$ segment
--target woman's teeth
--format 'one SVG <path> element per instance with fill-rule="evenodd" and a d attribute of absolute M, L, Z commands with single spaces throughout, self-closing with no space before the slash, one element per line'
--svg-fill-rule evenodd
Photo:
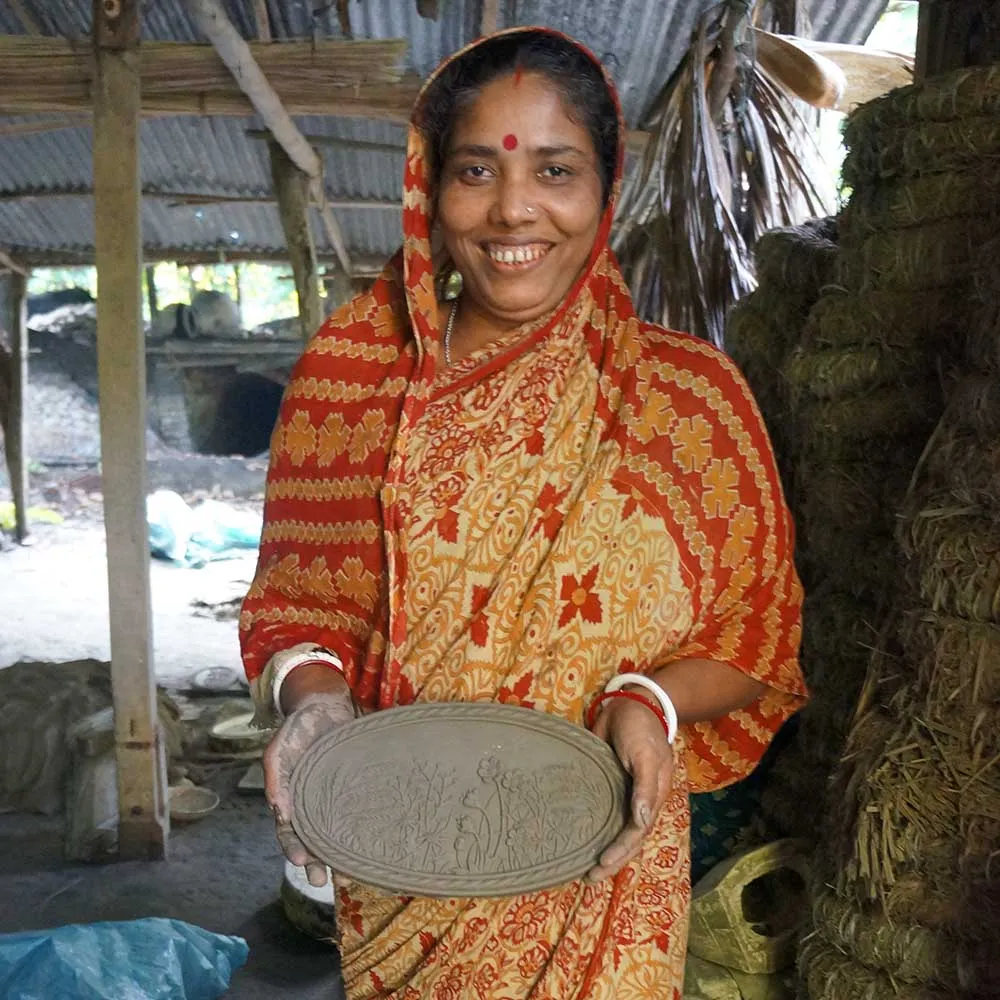
<path fill-rule="evenodd" d="M 500 263 L 510 264 L 531 262 L 539 259 L 547 253 L 548 248 L 541 246 L 507 247 L 487 247 L 487 254 L 494 260 Z"/>

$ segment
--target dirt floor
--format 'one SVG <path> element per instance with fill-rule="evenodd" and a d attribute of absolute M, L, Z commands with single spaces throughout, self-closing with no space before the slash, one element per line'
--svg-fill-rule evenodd
<path fill-rule="evenodd" d="M 218 764 L 203 781 L 221 794 L 220 808 L 202 820 L 172 830 L 167 862 L 94 865 L 69 864 L 63 859 L 62 818 L 22 814 L 0 815 L 0 933 L 86 922 L 169 915 L 213 931 L 244 936 L 250 945 L 249 963 L 236 974 L 227 998 L 342 998 L 336 949 L 302 935 L 285 919 L 278 895 L 284 869 L 262 793 L 239 792 L 235 785 L 247 768 L 244 763 Z M 31 547 L 9 546 L 0 551 L 0 669 L 20 660 L 70 661 L 86 657 L 109 659 L 104 541 L 99 478 L 92 469 L 44 470 L 34 476 L 31 502 L 58 512 L 66 519 L 61 525 L 34 524 Z M 200 668 L 221 666 L 240 671 L 235 619 L 198 615 L 191 601 L 223 602 L 244 592 L 253 570 L 253 553 L 238 559 L 211 563 L 201 569 L 186 569 L 155 560 L 151 567 L 155 662 L 158 681 L 170 687 L 181 685 Z M 183 490 L 193 477 L 209 484 L 208 491 L 242 506 L 259 506 L 263 472 L 261 463 L 236 462 L 233 487 L 218 473 L 230 471 L 224 462 L 203 462 L 178 461 L 152 470 L 161 485 Z M 9 497 L 0 483 L 0 502 Z"/>

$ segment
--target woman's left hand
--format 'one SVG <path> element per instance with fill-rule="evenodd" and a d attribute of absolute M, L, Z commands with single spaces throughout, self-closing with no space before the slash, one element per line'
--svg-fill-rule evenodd
<path fill-rule="evenodd" d="M 613 875 L 640 854 L 642 841 L 652 828 L 655 818 L 671 792 L 674 773 L 673 749 L 667 741 L 663 726 L 655 713 L 643 705 L 625 698 L 616 698 L 605 703 L 594 724 L 593 732 L 609 743 L 632 778 L 631 808 L 629 821 L 620 834 L 602 854 L 597 865 L 588 872 L 588 880 L 596 882 Z"/>

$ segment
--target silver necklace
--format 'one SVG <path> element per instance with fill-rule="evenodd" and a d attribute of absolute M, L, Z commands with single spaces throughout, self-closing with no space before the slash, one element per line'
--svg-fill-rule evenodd
<path fill-rule="evenodd" d="M 444 356 L 446 367 L 451 367 L 452 363 L 451 352 L 451 339 L 458 306 L 457 299 L 453 304 L 447 322 L 443 340 Z"/>

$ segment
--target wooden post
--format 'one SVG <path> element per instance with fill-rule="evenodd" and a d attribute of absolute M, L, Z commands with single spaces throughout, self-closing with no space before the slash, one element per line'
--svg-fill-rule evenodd
<path fill-rule="evenodd" d="M 918 80 L 968 66 L 984 66 L 1000 60 L 1000 0 L 920 0 L 918 30 L 914 77 Z"/>
<path fill-rule="evenodd" d="M 28 378 L 28 339 L 26 317 L 27 272 L 14 265 L 6 278 L 0 278 L 6 286 L 6 294 L 0 294 L 5 313 L 1 320 L 10 332 L 11 350 L 9 358 L 0 355 L 0 363 L 9 363 L 9 370 L 6 374 L 0 370 L 0 407 L 6 407 L 6 411 L 0 414 L 0 428 L 3 434 L 5 455 L 15 512 L 16 539 L 23 545 L 29 542 L 27 511 L 29 478 L 28 461 L 25 446 L 25 401 Z M 4 395 L 5 382 L 8 392 L 5 400 Z"/>
<path fill-rule="evenodd" d="M 254 0 L 254 14 L 257 38 L 263 42 L 272 42 L 272 35 L 267 5 L 266 0 Z"/>
<path fill-rule="evenodd" d="M 241 265 L 238 261 L 233 263 L 233 272 L 236 302 L 237 312 L 239 321 L 240 329 L 244 329 L 244 323 L 243 300 L 241 274 Z"/>
<path fill-rule="evenodd" d="M 95 243 L 98 278 L 97 339 L 103 485 L 108 564 L 112 677 L 119 801 L 119 856 L 123 859 L 152 859 L 165 857 L 169 830 L 165 754 L 159 727 L 151 642 L 151 609 L 145 497 L 146 488 L 145 353 L 141 306 L 142 281 L 141 207 L 138 142 L 140 97 L 137 57 L 140 0 L 94 0 L 95 76 L 93 90 L 93 136 Z"/>
<path fill-rule="evenodd" d="M 496 32 L 498 28 L 499 0 L 481 0 L 480 19 L 480 36 L 487 36 Z"/>
<path fill-rule="evenodd" d="M 309 181 L 307 176 L 297 168 L 278 141 L 270 140 L 269 147 L 272 175 L 282 226 L 285 236 L 299 303 L 299 316 L 304 340 L 308 340 L 324 321 L 319 286 L 316 250 L 309 219 Z"/>
<path fill-rule="evenodd" d="M 155 265 L 147 265 L 144 269 L 144 275 L 147 301 L 150 313 L 150 317 L 151 321 L 155 320 L 159 312 L 157 292 L 155 280 Z"/>
<path fill-rule="evenodd" d="M 351 273 L 353 269 L 341 229 L 328 204 L 323 181 L 323 165 L 321 159 L 305 138 L 257 63 L 249 46 L 229 20 L 219 0 L 186 0 L 195 23 L 212 43 L 240 87 L 249 99 L 267 127 L 295 165 L 308 176 L 312 193 L 329 240 L 345 272 Z"/>

